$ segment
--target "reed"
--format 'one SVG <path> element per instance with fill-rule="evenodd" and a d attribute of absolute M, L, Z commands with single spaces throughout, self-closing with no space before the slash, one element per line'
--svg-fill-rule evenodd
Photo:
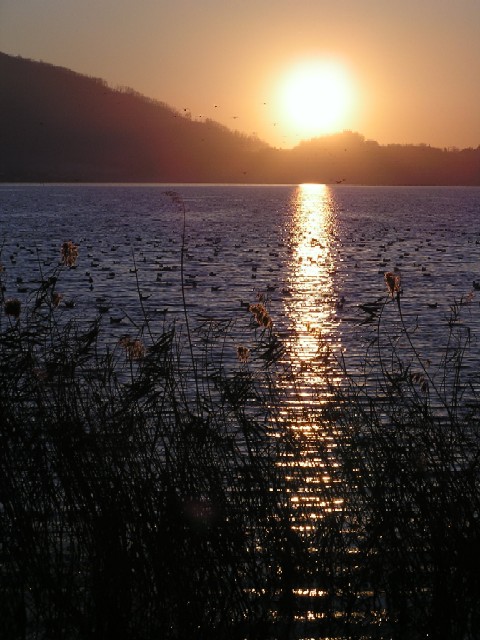
<path fill-rule="evenodd" d="M 154 336 L 152 331 L 136 326 L 113 345 L 107 328 L 99 318 L 88 324 L 66 319 L 59 311 L 55 294 L 63 266 L 42 283 L 25 306 L 2 299 L 0 338 L 1 495 L 0 632 L 1 638 L 115 638 L 274 637 L 274 604 L 284 588 L 281 575 L 284 542 L 291 539 L 285 500 L 275 462 L 289 439 L 286 432 L 272 439 L 265 388 L 268 371 L 250 372 L 240 362 L 227 373 L 221 360 L 212 361 L 208 351 L 213 333 L 218 341 L 225 340 L 227 327 L 208 325 L 199 329 L 195 339 L 204 345 L 192 373 L 192 360 L 184 355 L 192 346 L 192 334 L 173 324 Z M 66 267 L 72 267 L 70 250 Z"/>
<path fill-rule="evenodd" d="M 63 313 L 58 291 L 65 270 L 74 266 L 79 247 L 70 242 L 63 246 L 64 262 L 42 281 L 25 305 L 1 293 L 0 338 L 0 637 L 8 639 L 119 639 L 132 640 L 204 638 L 477 638 L 480 631 L 480 568 L 475 551 L 479 540 L 479 377 L 465 366 L 473 338 L 459 320 L 466 308 L 464 299 L 455 303 L 445 325 L 448 338 L 438 369 L 432 370 L 415 346 L 415 333 L 402 316 L 400 281 L 387 281 L 389 291 L 361 372 L 319 343 L 320 358 L 299 372 L 290 363 L 288 342 L 275 333 L 275 323 L 263 300 L 252 304 L 241 344 L 231 322 L 209 321 L 194 327 L 177 322 L 155 333 L 145 316 L 145 327 L 134 323 L 116 343 L 100 317 L 87 324 Z M 310 401 L 302 401 L 301 389 L 306 380 L 311 387 Z"/>
<path fill-rule="evenodd" d="M 333 525 L 318 531 L 319 541 L 332 538 L 333 556 L 339 562 L 332 570 L 332 583 L 345 624 L 345 637 L 364 637 L 385 638 L 476 638 L 480 629 L 478 606 L 480 596 L 479 565 L 475 551 L 480 531 L 479 378 L 474 339 L 464 322 L 474 310 L 471 295 L 453 303 L 450 316 L 445 319 L 445 342 L 439 337 L 436 365 L 416 348 L 417 325 L 408 326 L 403 316 L 399 281 L 386 281 L 391 298 L 386 298 L 379 317 L 376 335 L 366 355 L 362 372 L 352 370 L 344 359 L 335 360 L 343 375 L 329 385 L 331 401 L 323 405 L 320 420 L 330 428 L 330 437 L 335 440 L 335 470 L 339 479 L 337 488 L 343 500 L 342 511 L 336 514 Z"/>

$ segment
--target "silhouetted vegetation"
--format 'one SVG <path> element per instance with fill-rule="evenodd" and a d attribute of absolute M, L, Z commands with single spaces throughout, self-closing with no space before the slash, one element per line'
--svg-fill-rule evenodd
<path fill-rule="evenodd" d="M 2 143 L 0 154 L 0 181 L 185 182 L 280 183 L 322 182 L 329 183 L 412 185 L 480 185 L 480 149 L 438 149 L 423 145 L 380 145 L 356 133 L 348 132 L 307 141 L 290 150 L 274 149 L 256 138 L 232 131 L 209 119 L 192 119 L 188 112 L 179 112 L 162 103 L 147 98 L 128 88 L 112 89 L 103 80 L 87 77 L 65 69 L 0 53 Z"/>
<path fill-rule="evenodd" d="M 289 343 L 278 335 L 264 299 L 250 306 L 249 348 L 237 342 L 236 359 L 228 356 L 239 337 L 228 322 L 211 321 L 195 327 L 177 323 L 154 333 L 146 318 L 116 342 L 100 319 L 78 322 L 62 308 L 61 281 L 74 265 L 80 248 L 70 241 L 59 247 L 60 265 L 45 275 L 25 306 L 1 287 L 0 348 L 0 629 L 1 638 L 97 639 L 284 638 L 314 637 L 473 640 L 480 632 L 480 569 L 477 550 L 480 537 L 479 375 L 464 365 L 474 338 L 460 319 L 470 300 L 455 301 L 444 328 L 448 337 L 443 358 L 430 364 L 418 350 L 402 315 L 400 278 L 391 273 L 385 278 L 390 292 L 379 310 L 377 333 L 360 372 L 320 342 L 318 356 L 309 366 L 297 368 L 289 360 Z"/>

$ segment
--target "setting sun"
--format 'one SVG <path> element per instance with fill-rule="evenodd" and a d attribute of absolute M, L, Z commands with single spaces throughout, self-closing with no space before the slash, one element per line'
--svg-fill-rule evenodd
<path fill-rule="evenodd" d="M 332 133 L 347 126 L 346 118 L 352 102 L 352 90 L 351 83 L 345 70 L 339 64 L 329 61 L 312 61 L 299 64 L 292 68 L 285 77 L 281 87 L 280 101 L 286 124 L 302 137 L 312 137 L 316 135 Z"/>

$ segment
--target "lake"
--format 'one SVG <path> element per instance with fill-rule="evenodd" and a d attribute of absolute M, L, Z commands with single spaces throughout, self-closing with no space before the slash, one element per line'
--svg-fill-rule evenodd
<path fill-rule="evenodd" d="M 286 406 L 277 408 L 276 419 L 295 433 L 303 447 L 300 460 L 285 454 L 283 464 L 292 531 L 311 538 L 309 553 L 320 558 L 309 574 L 302 575 L 293 590 L 302 611 L 295 620 L 301 626 L 296 637 L 312 637 L 308 625 L 322 621 L 329 592 L 336 612 L 376 611 L 380 621 L 386 605 L 368 574 L 361 574 L 359 556 L 379 565 L 379 591 L 384 590 L 384 561 L 417 560 L 411 549 L 424 548 L 430 564 L 428 526 L 438 516 L 431 538 L 441 560 L 454 557 L 462 534 L 477 526 L 478 510 L 465 525 L 454 509 L 470 490 L 476 499 L 475 482 L 462 484 L 465 472 L 476 473 L 476 447 L 470 446 L 471 432 L 466 428 L 459 445 L 453 429 L 446 445 L 433 450 L 443 435 L 427 411 L 421 413 L 425 396 L 415 391 L 411 414 L 396 400 L 393 376 L 364 416 L 361 401 L 345 407 L 341 432 L 327 427 L 312 407 L 328 398 L 328 391 L 317 393 L 323 382 L 325 348 L 343 358 L 352 378 L 361 380 L 374 343 L 378 353 L 403 352 L 414 364 L 399 373 L 420 384 L 439 371 L 441 391 L 449 385 L 442 375 L 442 359 L 478 333 L 480 284 L 480 188 L 402 188 L 311 185 L 269 186 L 173 185 L 4 185 L 0 187 L 0 231 L 2 278 L 5 298 L 18 298 L 24 305 L 45 279 L 59 267 L 62 243 L 71 240 L 79 246 L 76 268 L 62 268 L 55 290 L 64 295 L 56 312 L 60 320 L 102 318 L 105 339 L 115 346 L 123 335 L 139 336 L 145 316 L 154 332 L 184 321 L 184 303 L 197 349 L 203 349 L 201 326 L 229 327 L 218 353 L 226 367 L 241 367 L 237 360 L 237 346 L 253 349 L 260 328 L 252 330 L 249 306 L 262 301 L 286 349 L 280 357 L 295 371 L 295 395 L 285 388 Z M 459 367 L 477 383 L 478 360 L 475 347 L 467 352 Z M 335 563 L 325 541 L 334 529 L 336 514 L 342 515 Z M 389 296 L 384 275 L 387 271 L 399 278 L 401 306 Z M 445 518 L 445 508 L 450 509 L 451 545 L 435 546 Z M 404 546 L 382 541 L 391 524 L 405 536 L 415 531 Z M 446 477 L 453 487 L 442 503 L 437 490 Z M 425 580 L 423 555 L 419 553 L 418 572 L 403 572 Z M 354 606 L 348 599 L 350 581 L 358 580 Z M 395 358 L 382 364 L 387 372 L 399 374 Z M 406 586 L 407 600 L 415 587 L 422 599 L 428 588 Z M 465 455 L 456 459 L 454 445 Z M 400 516 L 394 523 L 392 503 Z M 391 584 L 397 586 L 394 565 Z"/>
<path fill-rule="evenodd" d="M 467 319 L 473 330 L 478 323 L 478 296 L 474 284 L 480 281 L 480 188 L 368 187 L 311 185 L 287 186 L 161 185 L 1 185 L 0 190 L 0 235 L 5 295 L 25 300 L 41 279 L 59 263 L 61 242 L 71 240 L 79 245 L 78 267 L 63 274 L 57 288 L 63 295 L 63 311 L 87 318 L 101 310 L 107 318 L 123 321 L 113 332 L 124 332 L 129 318 L 139 319 L 139 296 L 152 323 L 182 317 L 180 265 L 183 221 L 182 207 L 165 193 L 174 189 L 185 204 L 184 282 L 189 318 L 234 320 L 245 315 L 248 304 L 263 296 L 277 330 L 290 333 L 300 351 L 299 357 L 309 357 L 315 352 L 318 335 L 343 348 L 354 359 L 363 356 L 370 330 L 377 326 L 376 302 L 388 295 L 383 276 L 388 270 L 401 276 L 403 314 L 417 327 L 420 350 L 436 349 L 454 301 L 469 301 Z"/>

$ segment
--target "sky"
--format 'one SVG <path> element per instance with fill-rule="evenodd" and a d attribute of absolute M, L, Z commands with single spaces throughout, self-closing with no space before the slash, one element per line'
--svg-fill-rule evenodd
<path fill-rule="evenodd" d="M 480 0 L 81 0 L 0 0 L 0 51 L 53 64 L 106 80 L 111 87 L 129 87 L 199 120 L 209 118 L 248 135 L 255 135 L 273 146 L 289 148 L 306 139 L 343 130 L 355 131 L 382 144 L 428 144 L 440 148 L 480 146 Z"/>

